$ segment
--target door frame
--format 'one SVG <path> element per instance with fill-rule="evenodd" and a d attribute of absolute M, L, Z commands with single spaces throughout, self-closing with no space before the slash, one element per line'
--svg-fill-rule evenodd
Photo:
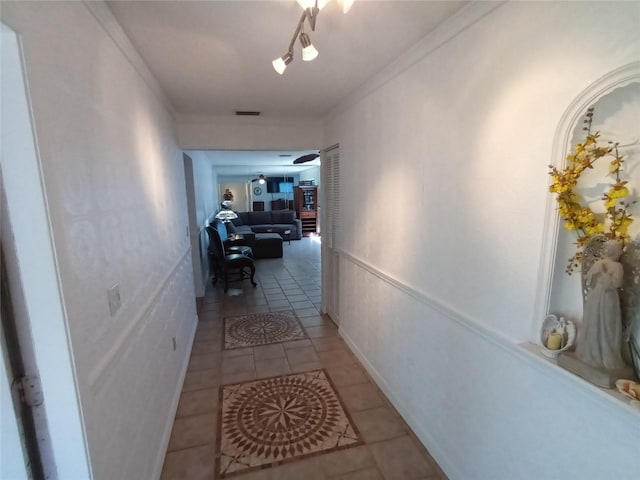
<path fill-rule="evenodd" d="M 11 226 L 0 231 L 5 254 L 14 258 L 7 258 L 8 267 L 15 261 L 16 271 L 8 268 L 9 283 L 13 295 L 24 300 L 24 309 L 14 305 L 16 323 L 24 325 L 31 332 L 34 357 L 33 362 L 37 367 L 44 399 L 43 407 L 48 429 L 52 459 L 42 458 L 46 472 L 50 471 L 59 478 L 92 478 L 91 467 L 73 355 L 64 302 L 64 294 L 57 262 L 47 195 L 29 90 L 21 39 L 18 34 L 0 21 L 0 113 L 3 127 L 0 131 L 2 150 L 0 165 L 3 193 L 6 197 L 6 223 Z"/>

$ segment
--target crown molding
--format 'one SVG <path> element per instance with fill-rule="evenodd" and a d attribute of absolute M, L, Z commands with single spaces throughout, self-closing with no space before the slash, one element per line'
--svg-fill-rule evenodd
<path fill-rule="evenodd" d="M 144 82 L 156 96 L 174 120 L 177 113 L 165 93 L 158 81 L 146 64 L 116 19 L 106 3 L 102 0 L 98 1 L 94 0 L 81 0 L 84 5 L 103 28 L 106 33 L 112 40 Z"/>
<path fill-rule="evenodd" d="M 324 120 L 328 121 L 346 111 L 378 89 L 432 53 L 507 2 L 502 0 L 500 1 L 472 1 L 455 13 L 394 61 L 348 95 L 332 110 L 325 116 Z"/>

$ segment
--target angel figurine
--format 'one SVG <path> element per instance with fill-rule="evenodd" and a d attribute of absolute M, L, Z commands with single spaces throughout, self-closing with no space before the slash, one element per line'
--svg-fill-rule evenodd
<path fill-rule="evenodd" d="M 621 351 L 623 326 L 620 299 L 618 289 L 622 287 L 624 274 L 622 264 L 618 261 L 622 253 L 622 245 L 616 240 L 607 240 L 602 246 L 602 257 L 594 261 L 592 265 L 588 267 L 584 280 L 586 290 L 583 315 L 583 324 L 578 333 L 578 340 L 576 350 L 576 356 L 583 362 L 594 367 L 610 370 L 619 369 L 626 367 Z"/>
<path fill-rule="evenodd" d="M 623 254 L 620 259 L 625 273 L 622 289 L 620 293 L 623 321 L 623 358 L 626 362 L 634 367 L 635 371 L 636 377 L 640 379 L 640 242 L 637 240 L 632 240 L 627 245 Z"/>

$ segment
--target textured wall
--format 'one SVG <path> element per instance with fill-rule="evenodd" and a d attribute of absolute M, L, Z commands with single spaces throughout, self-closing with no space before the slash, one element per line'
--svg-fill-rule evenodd
<path fill-rule="evenodd" d="M 78 2 L 3 2 L 2 18 L 21 35 L 32 102 L 35 125 L 63 295 L 94 475 L 98 479 L 129 478 L 151 478 L 158 473 L 168 435 L 196 318 L 187 226 L 186 201 L 182 154 L 175 141 L 171 115 L 148 77 L 143 79 L 133 56 L 126 56 L 126 46 L 114 44 L 118 31 L 107 33 L 97 18 L 109 23 L 108 10 Z M 111 317 L 106 291 L 117 282 L 120 288 L 122 307 Z M 178 346 L 175 352 L 172 347 L 173 336 Z"/>
<path fill-rule="evenodd" d="M 239 117 L 235 116 L 217 117 L 203 117 L 179 115 L 176 121 L 179 143 L 185 149 L 255 150 L 305 150 L 322 144 L 322 126 L 320 120 L 312 120 L 304 118 L 294 119 L 280 119 L 264 117 Z"/>
<path fill-rule="evenodd" d="M 508 2 L 487 13 L 488 5 L 478 1 L 410 52 L 413 64 L 392 65 L 344 103 L 328 119 L 326 146 L 339 142 L 341 159 L 340 310 L 341 330 L 452 478 L 603 478 L 608 471 L 618 478 L 631 478 L 639 463 L 631 447 L 639 416 L 583 382 L 521 351 L 516 343 L 529 340 L 535 314 L 548 190 L 548 168 L 558 122 L 574 99 L 596 79 L 639 58 L 640 4 L 621 2 Z M 392 236 L 380 222 L 392 223 Z"/>

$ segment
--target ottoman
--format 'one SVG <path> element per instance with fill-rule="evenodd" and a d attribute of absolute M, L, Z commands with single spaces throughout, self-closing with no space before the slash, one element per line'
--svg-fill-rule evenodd
<path fill-rule="evenodd" d="M 255 233 L 255 240 L 252 246 L 253 254 L 255 259 L 264 258 L 279 258 L 283 256 L 283 239 L 278 233 Z"/>

